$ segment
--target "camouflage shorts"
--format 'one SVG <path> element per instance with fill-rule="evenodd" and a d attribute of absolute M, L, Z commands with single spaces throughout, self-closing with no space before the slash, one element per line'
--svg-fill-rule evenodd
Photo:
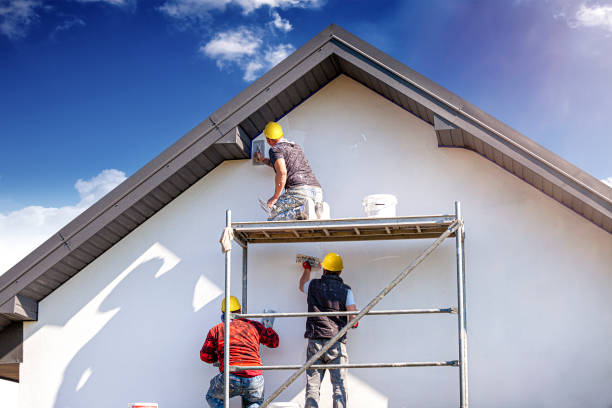
<path fill-rule="evenodd" d="M 322 203 L 323 199 L 322 194 L 322 190 L 320 187 L 306 186 L 300 186 L 290 189 L 286 189 L 272 208 L 268 220 L 269 221 L 298 220 L 305 219 L 304 210 L 304 205 L 309 197 L 317 205 Z"/>

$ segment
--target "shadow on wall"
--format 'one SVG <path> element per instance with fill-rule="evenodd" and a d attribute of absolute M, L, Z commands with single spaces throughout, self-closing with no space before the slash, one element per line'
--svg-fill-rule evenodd
<path fill-rule="evenodd" d="M 182 388 L 203 387 L 197 379 L 202 377 L 202 373 L 188 373 L 198 365 L 185 366 L 185 361 L 195 361 L 201 338 L 190 339 L 182 336 L 188 330 L 187 325 L 192 326 L 203 319 L 203 308 L 194 312 L 191 296 L 185 296 L 183 301 L 177 301 L 176 293 L 192 294 L 197 284 L 191 280 L 177 277 L 175 271 L 157 276 L 165 263 L 157 257 L 138 266 L 120 282 L 100 305 L 98 313 L 117 312 L 110 320 L 72 359 L 66 369 L 54 405 L 58 407 L 95 406 L 120 406 L 143 399 L 162 403 L 166 406 L 173 406 L 175 402 L 167 401 L 168 397 L 177 395 Z M 191 319 L 177 318 L 181 316 L 191 316 Z"/>

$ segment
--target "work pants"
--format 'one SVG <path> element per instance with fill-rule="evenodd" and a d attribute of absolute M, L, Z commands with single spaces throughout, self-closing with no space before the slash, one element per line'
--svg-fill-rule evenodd
<path fill-rule="evenodd" d="M 306 374 L 307 382 L 305 400 L 305 408 L 318 408 L 318 404 L 320 393 L 320 387 L 325 375 L 326 369 L 307 369 Z M 347 368 L 341 369 L 329 369 L 333 391 L 333 408 L 346 408 L 347 395 L 345 387 Z M 348 364 L 348 356 L 345 342 L 337 342 L 320 357 L 314 364 Z M 328 339 L 311 339 L 308 341 L 307 356 L 307 361 L 324 346 Z"/>
<path fill-rule="evenodd" d="M 321 188 L 313 186 L 304 185 L 292 188 L 285 189 L 271 210 L 268 221 L 295 220 L 302 220 L 306 218 L 305 213 L 304 215 L 305 204 L 308 198 L 312 199 L 316 207 L 318 206 L 322 206 L 323 200 L 323 193 Z"/>
<path fill-rule="evenodd" d="M 229 392 L 230 398 L 237 396 L 242 397 L 243 407 L 250 408 L 258 408 L 264 400 L 264 380 L 263 375 L 252 377 L 239 377 L 230 373 L 230 387 Z M 211 408 L 224 408 L 224 374 L 220 373 L 211 379 L 210 386 L 206 396 L 206 400 Z"/>

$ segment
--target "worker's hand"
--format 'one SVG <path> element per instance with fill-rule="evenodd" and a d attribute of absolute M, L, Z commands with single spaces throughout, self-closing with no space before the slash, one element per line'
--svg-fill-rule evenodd
<path fill-rule="evenodd" d="M 216 361 L 211 364 L 215 367 L 219 367 L 219 361 Z"/>
<path fill-rule="evenodd" d="M 271 209 L 275 204 L 277 202 L 278 198 L 272 197 L 267 201 L 267 207 Z"/>
<path fill-rule="evenodd" d="M 354 329 L 358 328 L 359 324 L 358 320 L 357 322 L 354 323 L 352 327 L 352 329 Z"/>
<path fill-rule="evenodd" d="M 302 265 L 305 270 L 309 270 L 309 271 L 311 270 L 311 266 L 309 262 L 308 261 L 304 261 Z"/>
<path fill-rule="evenodd" d="M 263 162 L 264 160 L 264 156 L 261 152 L 257 151 L 254 155 L 257 162 Z"/>

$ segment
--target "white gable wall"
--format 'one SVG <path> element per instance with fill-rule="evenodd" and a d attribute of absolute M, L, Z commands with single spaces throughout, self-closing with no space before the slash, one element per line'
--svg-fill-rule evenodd
<path fill-rule="evenodd" d="M 393 193 L 399 198 L 398 215 L 420 215 L 452 213 L 454 199 L 462 202 L 466 227 L 466 255 L 470 396 L 472 406 L 537 407 L 612 406 L 612 357 L 609 353 L 612 323 L 609 299 L 612 294 L 612 241 L 610 235 L 479 155 L 463 149 L 439 149 L 431 126 L 345 76 L 340 76 L 281 120 L 288 138 L 301 144 L 324 189 L 334 217 L 362 216 L 361 198 L 369 193 Z M 225 162 L 44 300 L 39 308 L 39 321 L 26 324 L 20 391 L 20 407 L 109 407 L 145 400 L 160 403 L 160 407 L 206 406 L 203 396 L 216 369 L 199 361 L 199 350 L 209 328 L 219 321 L 224 262 L 218 242 L 225 220 L 224 209 L 232 208 L 234 221 L 264 220 L 255 198 L 267 199 L 273 192 L 272 169 L 244 161 Z M 406 265 L 432 242 L 424 241 L 264 245 L 249 247 L 249 310 L 305 311 L 305 296 L 296 289 L 301 270 L 293 263 L 298 252 L 321 256 L 330 250 L 341 253 L 345 261 L 344 280 L 351 285 L 361 308 Z M 351 331 L 348 345 L 351 362 L 456 360 L 457 356 L 456 317 L 452 315 L 365 317 L 357 330 Z M 348 392 L 351 407 L 446 407 L 458 405 L 458 368 L 351 369 Z M 456 305 L 454 239 L 450 239 L 378 305 L 377 309 L 443 307 Z M 276 351 L 261 347 L 264 364 L 294 364 L 305 360 L 304 318 L 275 320 L 282 344 Z M 232 293 L 240 294 L 241 249 L 234 244 Z M 303 402 L 304 378 L 285 391 L 281 399 Z M 266 372 L 266 388 L 268 393 L 290 375 L 290 371 Z M 329 386 L 325 386 L 321 407 L 330 407 Z"/>

